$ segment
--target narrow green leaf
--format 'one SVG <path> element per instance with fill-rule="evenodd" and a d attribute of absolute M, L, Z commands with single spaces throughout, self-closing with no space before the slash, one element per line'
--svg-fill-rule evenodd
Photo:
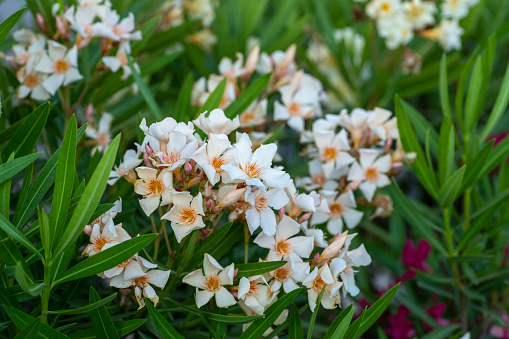
<path fill-rule="evenodd" d="M 339 325 L 340 325 L 347 315 L 352 309 L 354 304 L 350 304 L 349 306 L 342 310 L 338 316 L 336 316 L 336 317 L 332 323 L 328 328 L 326 333 L 325 334 L 324 339 L 329 339 L 336 330 Z"/>
<path fill-rule="evenodd" d="M 0 46 L 8 34 L 20 19 L 27 8 L 25 7 L 16 12 L 10 16 L 4 21 L 0 24 Z"/>
<path fill-rule="evenodd" d="M 272 143 L 278 140 L 280 135 L 281 135 L 284 130 L 285 126 L 285 124 L 280 125 L 275 131 L 273 131 L 267 139 L 262 142 L 265 144 Z"/>
<path fill-rule="evenodd" d="M 325 291 L 327 285 L 325 284 L 322 289 L 316 301 L 315 309 L 313 310 L 310 321 L 308 331 L 307 338 L 310 339 L 313 337 L 314 323 L 315 325 L 316 318 L 321 305 L 321 301 Z"/>
<path fill-rule="evenodd" d="M 256 275 L 260 275 L 265 273 L 270 272 L 286 264 L 286 261 L 273 261 L 269 262 L 261 262 L 242 264 L 235 265 L 235 268 L 238 269 L 236 278 L 240 279 L 242 277 L 251 277 Z"/>
<path fill-rule="evenodd" d="M 273 325 L 275 321 L 296 296 L 301 292 L 301 288 L 299 288 L 286 294 L 269 307 L 265 312 L 265 318 L 256 321 L 251 324 L 241 335 L 238 339 L 255 338 L 260 338 L 264 334 L 267 329 Z"/>
<path fill-rule="evenodd" d="M 445 116 L 442 123 L 440 131 L 439 139 L 439 143 L 440 147 L 438 150 L 438 176 L 440 185 L 443 186 L 446 181 L 452 174 L 454 170 L 455 158 L 455 138 L 454 129 L 452 125 L 451 120 L 449 116 Z"/>
<path fill-rule="evenodd" d="M 60 151 L 60 147 L 51 157 L 38 175 L 29 191 L 27 198 L 24 203 L 19 215 L 15 215 L 13 222 L 18 229 L 22 228 L 30 218 L 32 214 L 35 210 L 37 205 L 42 199 L 55 180 L 56 176 L 57 163 Z M 78 129 L 77 136 L 77 143 L 84 134 L 87 125 L 85 124 Z"/>
<path fill-rule="evenodd" d="M 74 314 L 79 314 L 91 311 L 101 306 L 104 306 L 108 304 L 116 297 L 118 293 L 115 293 L 107 297 L 96 302 L 91 303 L 88 305 L 78 308 L 74 309 L 62 310 L 52 311 L 48 311 L 47 314 L 67 315 Z"/>
<path fill-rule="evenodd" d="M 302 322 L 299 311 L 295 304 L 293 302 L 291 305 L 289 318 L 289 322 L 288 337 L 291 338 L 302 338 L 304 337 L 303 332 Z"/>
<path fill-rule="evenodd" d="M 453 333 L 458 330 L 460 329 L 460 325 L 456 324 L 450 324 L 452 325 L 443 326 L 439 327 L 423 336 L 422 335 L 422 339 L 444 339 L 451 338 Z"/>
<path fill-rule="evenodd" d="M 401 100 L 404 109 L 408 116 L 408 117 L 415 129 L 415 133 L 421 142 L 424 142 L 427 136 L 429 135 L 429 145 L 430 151 L 433 156 L 438 157 L 438 144 L 439 134 L 435 130 L 430 122 L 410 104 L 403 100 Z"/>
<path fill-rule="evenodd" d="M 479 175 L 481 177 L 486 174 L 492 170 L 503 161 L 505 161 L 509 156 L 509 138 L 505 138 L 494 148 L 485 164 L 484 165 Z"/>
<path fill-rule="evenodd" d="M 464 127 L 465 133 L 470 133 L 473 129 L 475 125 L 478 114 L 477 110 L 481 94 L 482 78 L 482 57 L 478 56 L 475 62 L 471 78 L 469 82 L 465 106 Z"/>
<path fill-rule="evenodd" d="M 41 323 L 39 319 L 34 319 L 30 324 L 21 331 L 13 338 L 18 339 L 28 339 L 33 338 L 38 334 L 39 328 L 39 327 Z"/>
<path fill-rule="evenodd" d="M 341 320 L 337 327 L 335 329 L 330 338 L 341 339 L 345 336 L 348 330 L 351 321 L 354 315 L 355 308 L 352 307 L 345 316 Z"/>
<path fill-rule="evenodd" d="M 123 242 L 107 249 L 84 260 L 71 268 L 60 278 L 53 283 L 57 284 L 74 280 L 94 275 L 109 269 L 127 260 L 154 240 L 157 234 L 145 234 Z"/>
<path fill-rule="evenodd" d="M 418 141 L 401 101 L 397 95 L 395 99 L 397 122 L 403 147 L 406 152 L 415 152 L 417 156 L 415 160 L 412 164 L 412 167 L 424 188 L 425 188 L 432 197 L 437 198 L 438 196 L 438 186 L 434 172 L 428 166 L 425 155 Z"/>
<path fill-rule="evenodd" d="M 13 225 L 9 221 L 6 217 L 0 214 L 0 228 L 4 231 L 11 237 L 17 241 L 26 248 L 34 253 L 42 259 L 44 259 L 43 255 L 39 252 L 31 242 Z"/>
<path fill-rule="evenodd" d="M 471 186 L 479 179 L 482 174 L 482 170 L 485 165 L 488 161 L 495 141 L 492 140 L 483 146 L 472 160 L 467 162 L 467 166 L 459 194 L 467 188 Z"/>
<path fill-rule="evenodd" d="M 243 93 L 233 102 L 225 109 L 225 114 L 228 118 L 232 119 L 244 112 L 244 110 L 248 108 L 250 104 L 260 96 L 266 88 L 272 74 L 268 73 L 258 79 L 251 85 L 247 89 L 244 93 Z"/>
<path fill-rule="evenodd" d="M 227 78 L 225 76 L 217 86 L 212 92 L 209 96 L 205 102 L 196 114 L 196 118 L 202 113 L 213 110 L 214 109 L 219 107 L 223 97 L 227 82 Z"/>
<path fill-rule="evenodd" d="M 283 333 L 289 325 L 289 319 L 286 319 L 283 323 L 277 326 L 273 331 L 268 334 L 265 338 L 268 339 L 274 338 Z M 301 315 L 302 316 L 309 306 L 309 304 L 307 303 L 299 309 L 300 316 Z"/>
<path fill-rule="evenodd" d="M 198 233 L 197 231 L 193 231 L 190 237 L 188 237 L 186 246 L 184 247 L 186 250 L 182 259 L 182 263 L 184 266 L 188 264 L 192 258 L 194 253 L 197 237 L 198 239 Z"/>
<path fill-rule="evenodd" d="M 30 114 L 24 122 L 14 134 L 2 153 L 4 160 L 14 151 L 17 157 L 23 156 L 29 154 L 34 148 L 44 128 L 49 114 L 50 105 L 48 102 L 41 105 Z"/>
<path fill-rule="evenodd" d="M 131 69 L 134 79 L 138 85 L 141 93 L 147 104 L 152 112 L 154 116 L 157 120 L 163 120 L 164 117 L 155 100 L 150 90 L 137 69 L 134 66 L 134 62 L 132 57 L 129 57 L 129 65 Z"/>
<path fill-rule="evenodd" d="M 186 77 L 181 87 L 177 101 L 176 108 L 175 116 L 174 116 L 177 121 L 182 122 L 180 121 L 187 122 L 192 118 L 190 110 L 191 104 L 191 94 L 193 86 L 193 77 L 191 72 Z"/>
<path fill-rule="evenodd" d="M 19 301 L 8 291 L 4 288 L 0 287 L 0 304 L 3 305 L 7 305 L 11 307 L 15 308 L 21 311 L 25 311 L 24 310 Z"/>
<path fill-rule="evenodd" d="M 441 60 L 440 67 L 440 81 L 439 79 L 440 85 L 439 89 L 440 91 L 440 100 L 442 109 L 444 116 L 449 118 L 449 121 L 452 121 L 452 114 L 450 104 L 448 84 L 447 71 L 447 58 L 445 53 L 444 53 Z"/>
<path fill-rule="evenodd" d="M 101 306 L 97 308 L 92 310 L 91 309 L 91 314 L 92 322 L 94 329 L 96 333 L 96 337 L 100 339 L 107 338 L 119 338 L 119 336 L 112 320 L 105 306 Z M 99 296 L 93 287 L 90 287 L 89 303 L 92 304 L 100 301 L 101 300 Z"/>
<path fill-rule="evenodd" d="M 51 231 L 48 217 L 46 213 L 42 208 L 38 207 L 38 216 L 39 226 L 42 244 L 45 253 L 49 253 L 49 252 L 51 248 Z"/>
<path fill-rule="evenodd" d="M 38 334 L 37 338 L 64 339 L 69 338 L 58 331 L 45 324 L 40 323 L 40 319 L 32 317 L 24 311 L 13 308 L 3 304 L 3 307 L 9 317 L 17 327 L 21 330 L 25 329 L 28 326 L 36 319 L 40 324 L 40 326 L 38 330 Z"/>
<path fill-rule="evenodd" d="M 404 295 L 400 294 L 395 296 L 395 299 L 409 309 L 411 313 L 424 322 L 429 325 L 433 327 L 437 327 L 439 326 L 435 319 L 424 310 L 421 305 L 409 295 Z"/>
<path fill-rule="evenodd" d="M 437 201 L 442 207 L 448 207 L 454 202 L 458 195 L 459 190 L 460 190 L 465 171 L 467 165 L 463 165 L 463 166 L 451 175 L 451 176 L 445 183 L 439 192 L 439 195 Z"/>
<path fill-rule="evenodd" d="M 67 213 L 71 199 L 74 179 L 76 156 L 76 150 L 77 124 L 74 114 L 71 118 L 66 130 L 58 158 L 55 184 L 55 188 L 53 194 L 53 199 L 49 216 L 49 223 L 51 226 L 51 232 L 48 234 L 50 247 L 44 249 L 51 254 L 53 248 L 59 241 L 64 229 Z"/>
<path fill-rule="evenodd" d="M 29 280 L 25 273 L 22 262 L 17 262 L 14 273 L 15 278 L 18 283 L 21 287 L 23 291 L 33 296 L 39 295 L 45 287 L 45 283 L 34 283 Z"/>
<path fill-rule="evenodd" d="M 119 336 L 123 337 L 132 332 L 138 328 L 146 322 L 146 319 L 135 319 L 131 320 L 117 322 L 114 324 Z M 76 332 L 70 333 L 68 337 L 75 339 L 96 339 L 96 334 L 93 328 L 83 330 Z"/>
<path fill-rule="evenodd" d="M 351 326 L 347 332 L 347 337 L 350 338 L 357 339 L 369 329 L 378 319 L 389 305 L 399 289 L 400 283 L 398 284 L 385 293 L 382 297 L 366 310 L 363 312 L 363 316 L 354 321 Z M 353 329 L 357 323 L 361 323 L 357 330 L 353 334 Z"/>
<path fill-rule="evenodd" d="M 486 139 L 493 130 L 500 120 L 505 112 L 509 102 L 509 63 L 508 65 L 501 85 L 493 108 L 491 112 L 488 120 L 483 130 L 481 135 L 481 139 Z"/>
<path fill-rule="evenodd" d="M 18 173 L 35 161 L 42 153 L 40 152 L 21 157 L 5 163 L 0 166 L 0 183 L 4 182 L 11 178 Z"/>
<path fill-rule="evenodd" d="M 19 215 L 22 206 L 23 206 L 26 199 L 31 185 L 33 173 L 34 165 L 33 163 L 26 168 L 21 190 L 20 191 L 18 199 L 15 210 L 15 216 Z"/>
<path fill-rule="evenodd" d="M 228 233 L 232 225 L 232 222 L 229 222 L 213 232 L 213 233 L 203 240 L 197 248 L 195 249 L 193 257 L 189 265 L 193 265 L 201 263 L 205 254 L 205 253 L 209 253 L 220 244 L 221 244 L 223 239 Z"/>
<path fill-rule="evenodd" d="M 94 173 L 92 180 L 88 183 L 72 216 L 55 250 L 55 257 L 60 254 L 72 243 L 74 243 L 92 215 L 106 187 L 110 172 L 114 163 L 120 140 L 120 133 L 110 144 Z"/>
<path fill-rule="evenodd" d="M 146 305 L 150 316 L 160 334 L 161 334 L 160 338 L 168 338 L 172 339 L 179 338 L 183 338 L 175 329 L 156 309 L 153 305 L 151 301 L 146 300 Z"/>
<path fill-rule="evenodd" d="M 9 179 L 1 183 L 0 184 L 0 215 L 2 215 L 9 219 L 10 211 L 10 200 L 11 186 L 12 178 L 9 178 Z M 14 153 L 12 153 L 7 162 L 13 161 L 14 157 Z M 0 165 L 1 163 L 1 157 L 0 159 Z"/>
<path fill-rule="evenodd" d="M 464 124 L 463 111 L 463 105 L 464 93 L 467 82 L 471 71 L 475 61 L 476 56 L 480 50 L 480 46 L 478 46 L 471 55 L 469 59 L 464 67 L 459 80 L 455 98 L 455 110 L 457 119 L 459 126 L 463 129 Z"/>

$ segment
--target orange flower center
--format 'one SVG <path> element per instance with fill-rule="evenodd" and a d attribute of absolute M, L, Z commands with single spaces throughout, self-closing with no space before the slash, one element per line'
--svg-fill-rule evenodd
<path fill-rule="evenodd" d="M 268 202 L 266 197 L 262 196 L 257 196 L 255 200 L 255 205 L 254 207 L 258 210 L 262 210 L 267 208 L 268 206 Z"/>
<path fill-rule="evenodd" d="M 319 291 L 320 293 L 325 285 L 325 283 L 319 275 L 318 277 L 313 280 L 313 286 L 312 286 L 315 291 L 319 293 Z"/>
<path fill-rule="evenodd" d="M 148 278 L 146 275 L 144 276 L 133 279 L 134 286 L 135 285 L 141 287 L 146 287 L 148 284 Z"/>
<path fill-rule="evenodd" d="M 254 163 L 255 164 L 250 164 L 246 167 L 244 171 L 248 176 L 250 178 L 255 178 L 259 176 L 262 170 Z"/>
<path fill-rule="evenodd" d="M 160 195 L 164 190 L 164 186 L 162 182 L 162 181 L 155 179 L 153 181 L 152 179 L 148 185 L 147 189 L 151 194 L 156 195 Z"/>
<path fill-rule="evenodd" d="M 293 102 L 289 105 L 288 106 L 288 111 L 291 116 L 300 116 L 301 110 L 300 106 L 297 102 Z"/>
<path fill-rule="evenodd" d="M 313 175 L 313 177 L 311 179 L 312 183 L 316 184 L 317 185 L 322 186 L 326 183 L 327 179 L 325 175 L 321 173 L 320 173 Z"/>
<path fill-rule="evenodd" d="M 170 153 L 164 153 L 164 155 L 162 155 L 161 160 L 162 161 L 167 164 L 174 164 L 180 160 L 181 158 L 181 156 L 179 152 L 175 151 L 171 151 Z"/>
<path fill-rule="evenodd" d="M 336 149 L 332 147 L 325 147 L 323 151 L 323 157 L 326 161 L 330 161 L 334 160 L 337 156 L 337 152 L 338 153 Z"/>
<path fill-rule="evenodd" d="M 189 208 L 183 208 L 181 211 L 180 219 L 183 223 L 188 224 L 192 224 L 196 221 L 197 215 L 195 211 L 193 209 Z"/>
<path fill-rule="evenodd" d="M 221 157 L 214 157 L 212 161 L 212 165 L 216 171 L 216 173 L 222 173 L 223 171 L 221 168 L 222 165 L 226 164 L 226 161 Z"/>
<path fill-rule="evenodd" d="M 243 124 L 247 124 L 254 120 L 255 120 L 256 117 L 254 113 L 247 111 L 240 115 L 240 122 Z"/>
<path fill-rule="evenodd" d="M 330 212 L 331 210 L 331 215 L 335 218 L 337 218 L 341 216 L 343 212 L 343 208 L 342 207 L 339 203 L 335 202 L 329 206 Z"/>
<path fill-rule="evenodd" d="M 94 244 L 97 251 L 102 251 L 102 248 L 108 243 L 104 238 L 100 237 L 99 237 L 95 239 Z"/>
<path fill-rule="evenodd" d="M 30 88 L 32 88 L 36 87 L 39 83 L 38 79 L 35 74 L 30 74 L 26 79 L 24 85 Z"/>
<path fill-rule="evenodd" d="M 69 64 L 66 60 L 60 59 L 56 61 L 54 65 L 54 68 L 57 73 L 62 73 L 60 74 L 67 73 L 70 68 Z"/>
<path fill-rule="evenodd" d="M 289 254 L 290 253 L 291 245 L 287 242 L 283 240 L 280 241 L 275 244 L 275 250 L 279 255 L 284 256 Z"/>
<path fill-rule="evenodd" d="M 126 65 L 128 64 L 128 60 L 125 52 L 124 51 L 120 51 L 117 55 L 117 59 L 119 60 L 122 65 Z"/>
<path fill-rule="evenodd" d="M 377 180 L 379 175 L 378 172 L 377 168 L 371 167 L 367 169 L 365 173 L 365 176 L 368 181 L 375 181 Z"/>
<path fill-rule="evenodd" d="M 254 281 L 250 281 L 250 289 L 248 293 L 248 295 L 253 295 L 257 294 L 259 289 L 258 284 Z"/>
<path fill-rule="evenodd" d="M 290 277 L 290 270 L 286 268 L 282 267 L 281 267 L 277 269 L 276 269 L 274 274 L 274 278 L 279 281 L 283 282 L 289 279 Z"/>
<path fill-rule="evenodd" d="M 382 3 L 381 7 L 381 11 L 383 12 L 387 12 L 390 11 L 391 7 L 389 3 L 387 2 L 383 2 L 385 3 Z"/>
<path fill-rule="evenodd" d="M 105 147 L 109 145 L 110 141 L 110 137 L 108 133 L 104 132 L 100 132 L 97 134 L 97 138 L 96 140 L 98 145 Z"/>
<path fill-rule="evenodd" d="M 218 277 L 214 275 L 213 276 L 209 276 L 206 278 L 205 285 L 206 289 L 211 292 L 218 292 L 221 287 L 220 281 Z"/>

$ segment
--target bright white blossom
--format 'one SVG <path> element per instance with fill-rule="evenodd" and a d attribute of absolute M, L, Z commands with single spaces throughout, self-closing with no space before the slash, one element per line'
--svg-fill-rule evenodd
<path fill-rule="evenodd" d="M 105 152 L 107 148 L 111 141 L 111 135 L 110 130 L 113 119 L 112 115 L 108 113 L 103 113 L 100 119 L 98 124 L 97 129 L 92 126 L 87 127 L 85 131 L 86 136 L 93 139 L 94 146 L 92 150 L 91 149 L 91 154 L 94 154 L 97 149 L 100 152 Z"/>
<path fill-rule="evenodd" d="M 359 149 L 360 157 L 360 161 L 353 163 L 348 174 L 348 180 L 357 181 L 357 180 L 361 181 L 359 188 L 362 192 L 368 201 L 371 201 L 377 188 L 383 187 L 389 185 L 390 183 L 387 173 L 391 168 L 391 158 L 389 154 L 385 155 L 379 157 L 379 151 L 370 149 Z"/>
<path fill-rule="evenodd" d="M 137 167 L 136 171 L 140 179 L 137 180 L 134 188 L 136 193 L 143 196 L 144 198 L 140 200 L 140 205 L 147 216 L 150 216 L 160 205 L 163 206 L 170 204 L 172 201 L 173 181 L 172 173 L 166 169 L 159 172 L 155 169 L 147 167 Z"/>
<path fill-rule="evenodd" d="M 173 196 L 173 206 L 169 212 L 162 216 L 162 218 L 171 221 L 171 226 L 179 243 L 181 242 L 183 238 L 192 232 L 193 230 L 205 227 L 202 217 L 204 216 L 202 197 L 201 192 L 194 198 L 187 192 L 177 192 L 172 194 Z"/>
<path fill-rule="evenodd" d="M 335 235 L 342 232 L 344 223 L 350 229 L 358 225 L 364 214 L 356 209 L 356 205 L 355 198 L 352 191 L 348 190 L 337 197 L 335 192 L 323 192 L 330 211 L 329 213 L 314 213 L 310 222 L 314 225 L 318 225 L 327 222 L 327 229 L 331 235 Z"/>
<path fill-rule="evenodd" d="M 227 118 L 223 110 L 219 109 L 214 109 L 208 114 L 205 112 L 201 114 L 197 119 L 193 121 L 196 126 L 208 135 L 213 134 L 225 134 L 227 135 L 238 128 L 240 124 L 239 121 L 239 117 L 236 117 L 232 120 Z"/>

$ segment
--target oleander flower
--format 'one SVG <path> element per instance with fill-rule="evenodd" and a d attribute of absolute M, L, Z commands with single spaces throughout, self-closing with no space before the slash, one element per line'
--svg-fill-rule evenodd
<path fill-rule="evenodd" d="M 284 292 L 288 293 L 298 288 L 297 282 L 301 282 L 308 276 L 310 267 L 309 268 L 309 263 L 298 262 L 296 263 L 289 257 L 289 261 L 284 265 L 269 273 L 269 277 L 273 278 L 270 283 L 270 287 L 271 291 L 275 293 L 279 291 L 283 287 Z"/>
<path fill-rule="evenodd" d="M 168 169 L 164 169 L 160 172 L 154 168 L 144 167 L 137 167 L 136 171 L 140 179 L 137 180 L 134 187 L 136 193 L 143 196 L 144 198 L 139 200 L 142 208 L 146 215 L 149 216 L 160 206 L 164 206 L 169 204 L 172 202 L 173 180 L 173 175 Z"/>
<path fill-rule="evenodd" d="M 221 177 L 226 175 L 226 172 L 220 167 L 225 164 L 235 164 L 235 156 L 231 149 L 231 144 L 228 138 L 225 134 L 214 134 L 210 133 L 208 142 L 202 145 L 191 157 L 202 169 L 206 175 L 210 183 L 214 185 L 220 181 Z M 229 181 L 228 177 L 225 181 Z"/>
<path fill-rule="evenodd" d="M 108 113 L 103 113 L 98 123 L 97 129 L 92 126 L 87 127 L 85 131 L 86 136 L 93 139 L 94 148 L 91 151 L 92 156 L 97 149 L 100 152 L 105 152 L 111 141 L 111 134 L 110 130 L 113 119 L 112 115 Z"/>
<path fill-rule="evenodd" d="M 386 174 L 391 168 L 391 157 L 389 153 L 380 157 L 379 158 L 380 152 L 373 149 L 359 149 L 360 158 L 359 162 L 354 162 L 350 168 L 347 179 L 350 181 L 360 181 L 359 189 L 360 189 L 368 201 L 371 201 L 377 188 L 383 187 L 390 184 L 390 180 Z"/>
<path fill-rule="evenodd" d="M 110 227 L 105 227 L 101 232 L 101 228 L 100 224 L 94 224 L 92 227 L 92 231 L 90 237 L 90 244 L 86 247 L 82 253 L 82 255 L 87 256 L 92 256 L 104 250 L 120 243 L 131 238 L 127 232 L 123 228 L 121 224 L 117 225 L 113 225 L 116 235 L 110 231 Z M 110 219 L 109 223 L 113 224 L 113 221 Z"/>
<path fill-rule="evenodd" d="M 180 243 L 182 239 L 196 229 L 199 229 L 205 227 L 202 217 L 205 215 L 203 208 L 202 196 L 200 192 L 194 199 L 187 190 L 186 192 L 177 192 L 173 193 L 173 206 L 170 211 L 169 211 L 160 218 L 171 221 L 171 226 L 179 243 Z"/>
<path fill-rule="evenodd" d="M 339 195 L 336 199 L 337 193 L 335 192 L 322 192 L 328 205 L 330 212 L 326 213 L 318 212 L 313 214 L 311 218 L 311 224 L 318 225 L 327 222 L 327 229 L 331 235 L 335 235 L 341 233 L 343 230 L 343 223 L 350 229 L 358 225 L 363 216 L 363 213 L 357 210 L 356 205 L 355 198 L 352 191 L 349 190 Z"/>
<path fill-rule="evenodd" d="M 259 189 L 253 192 L 249 189 L 245 195 L 245 201 L 249 203 L 251 207 L 246 210 L 245 213 L 246 220 L 251 234 L 259 227 L 261 227 L 263 233 L 270 236 L 275 234 L 276 230 L 276 218 L 274 212 L 271 208 L 278 210 L 286 205 L 289 201 L 288 197 L 283 189 L 273 189 L 266 191 Z"/>
<path fill-rule="evenodd" d="M 238 299 L 243 300 L 245 305 L 255 313 L 258 314 L 263 314 L 264 310 L 270 303 L 272 298 L 272 294 L 268 285 L 264 277 L 260 275 L 256 275 L 248 278 L 246 277 L 242 277 L 239 282 L 238 293 Z"/>
<path fill-rule="evenodd" d="M 210 136 L 210 134 L 228 134 L 240 127 L 239 117 L 236 117 L 232 120 L 226 117 L 224 111 L 220 109 L 215 109 L 208 113 L 207 111 L 199 115 L 199 117 L 192 122 L 205 133 Z"/>
<path fill-rule="evenodd" d="M 308 301 L 311 311 L 314 311 L 318 297 L 325 286 L 325 291 L 321 300 L 321 305 L 326 309 L 335 309 L 340 303 L 340 296 L 339 292 L 343 284 L 336 279 L 340 272 L 339 270 L 341 267 L 332 263 L 330 268 L 328 264 L 326 264 L 319 268 L 315 267 L 314 269 L 302 283 L 302 284 L 308 288 Z"/>

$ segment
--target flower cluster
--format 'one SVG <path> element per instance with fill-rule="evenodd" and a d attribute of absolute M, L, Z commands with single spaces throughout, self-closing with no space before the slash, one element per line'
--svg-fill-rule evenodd
<path fill-rule="evenodd" d="M 464 32 L 459 24 L 459 20 L 467 16 L 470 8 L 476 4 L 479 0 L 442 0 L 440 3 L 440 12 L 437 7 L 434 1 L 412 0 L 369 0 L 365 8 L 366 14 L 371 18 L 375 19 L 379 35 L 385 39 L 388 48 L 394 49 L 402 45 L 408 45 L 415 35 L 419 35 L 439 43 L 445 51 L 455 50 L 461 49 L 461 36 Z M 359 2 L 366 2 L 366 0 L 356 0 Z"/>
<path fill-rule="evenodd" d="M 134 288 L 135 296 L 140 308 L 145 306 L 144 296 L 157 305 L 159 298 L 151 284 L 162 289 L 166 285 L 170 272 L 156 269 L 157 265 L 152 263 L 136 253 L 134 256 L 118 265 L 97 275 L 105 279 L 110 279 L 110 286 L 121 288 Z M 113 208 L 101 216 L 85 227 L 84 232 L 90 236 L 90 244 L 82 251 L 82 256 L 92 256 L 132 238 L 129 235 L 124 229 L 121 224 L 115 225 L 113 221 L 114 217 L 122 210 L 122 201 L 118 200 Z"/>
<path fill-rule="evenodd" d="M 119 14 L 112 8 L 110 1 L 96 0 L 78 0 L 76 5 L 64 9 L 58 4 L 54 4 L 52 9 L 55 20 L 56 32 L 52 34 L 41 15 L 37 14 L 37 22 L 42 34 L 26 29 L 22 29 L 13 33 L 15 43 L 12 48 L 13 55 L 6 58 L 17 72 L 16 76 L 20 83 L 16 95 L 19 99 L 29 97 L 35 100 L 47 100 L 61 88 L 84 78 L 78 68 L 78 52 L 89 45 L 93 38 L 100 38 L 103 66 L 115 73 L 122 68 L 124 81 L 131 73 L 128 58 L 131 52 L 130 40 L 141 40 L 141 31 L 135 31 L 134 15 L 130 12 L 128 16 L 121 20 Z"/>

